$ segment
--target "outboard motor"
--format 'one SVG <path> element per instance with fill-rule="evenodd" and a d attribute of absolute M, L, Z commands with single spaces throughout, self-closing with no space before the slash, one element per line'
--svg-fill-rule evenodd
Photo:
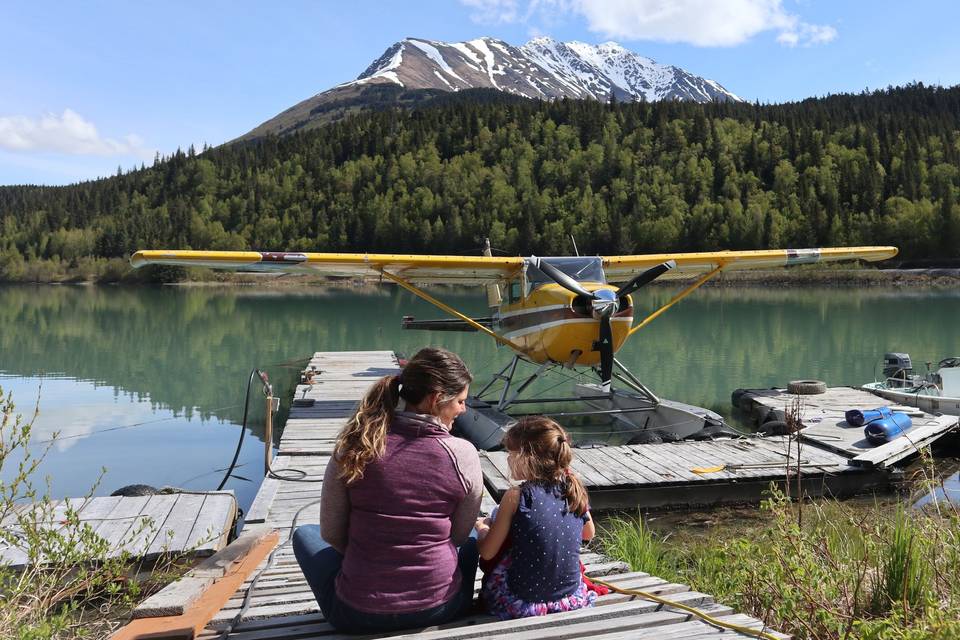
<path fill-rule="evenodd" d="M 913 371 L 911 359 L 908 353 L 886 353 L 884 356 L 884 367 L 883 371 L 885 379 L 894 379 L 906 382 L 911 380 Z"/>

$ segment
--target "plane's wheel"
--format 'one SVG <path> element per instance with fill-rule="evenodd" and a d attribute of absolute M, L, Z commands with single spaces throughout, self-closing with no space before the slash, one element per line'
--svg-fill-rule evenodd
<path fill-rule="evenodd" d="M 827 389 L 826 382 L 815 380 L 795 380 L 788 382 L 787 389 L 788 393 L 799 395 L 812 395 L 825 393 Z"/>

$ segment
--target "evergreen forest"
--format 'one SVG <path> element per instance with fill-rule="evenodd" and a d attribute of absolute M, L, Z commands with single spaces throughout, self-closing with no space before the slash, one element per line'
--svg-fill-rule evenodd
<path fill-rule="evenodd" d="M 136 249 L 167 248 L 477 254 L 486 236 L 502 254 L 569 255 L 571 233 L 582 253 L 619 254 L 677 251 L 892 244 L 901 248 L 900 258 L 960 258 L 960 89 L 918 85 L 771 105 L 732 103 L 530 101 L 487 90 L 473 90 L 429 100 L 416 107 L 364 111 L 312 131 L 177 153 L 112 177 L 63 187 L 0 186 L 0 280 L 121 279 L 128 276 L 127 257 Z"/>

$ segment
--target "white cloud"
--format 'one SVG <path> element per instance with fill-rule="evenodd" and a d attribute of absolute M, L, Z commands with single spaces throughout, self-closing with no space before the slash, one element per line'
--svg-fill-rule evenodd
<path fill-rule="evenodd" d="M 793 47 L 799 45 L 806 46 L 810 46 L 827 43 L 835 39 L 838 35 L 837 31 L 834 27 L 827 25 L 815 25 L 804 23 L 798 23 L 794 28 L 782 31 L 777 37 L 777 41 L 786 46 Z"/>
<path fill-rule="evenodd" d="M 11 151 L 52 152 L 75 155 L 119 156 L 124 155 L 133 155 L 147 159 L 153 157 L 153 150 L 145 148 L 143 140 L 138 136 L 131 134 L 124 136 L 122 140 L 101 137 L 94 124 L 70 109 L 65 109 L 62 115 L 46 114 L 38 119 L 25 116 L 0 116 L 0 147 Z"/>
<path fill-rule="evenodd" d="M 763 31 L 777 31 L 777 41 L 786 46 L 808 46 L 830 42 L 839 35 L 833 26 L 809 24 L 784 9 L 781 0 L 527 0 L 524 10 L 516 0 L 460 0 L 462 4 L 477 10 L 470 17 L 478 22 L 488 24 L 526 22 L 534 15 L 546 20 L 564 15 L 576 15 L 585 19 L 590 30 L 612 38 L 688 43 L 698 46 L 732 46 L 740 44 Z"/>
<path fill-rule="evenodd" d="M 489 24 L 512 23 L 518 21 L 517 6 L 517 0 L 460 0 L 462 4 L 474 10 L 470 17 L 474 21 L 483 24 Z"/>

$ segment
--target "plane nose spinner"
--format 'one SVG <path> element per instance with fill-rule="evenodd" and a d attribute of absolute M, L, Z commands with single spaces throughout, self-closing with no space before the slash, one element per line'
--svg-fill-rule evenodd
<path fill-rule="evenodd" d="M 593 317 L 597 319 L 610 317 L 617 312 L 619 306 L 617 297 L 614 291 L 607 289 L 598 289 L 593 292 L 593 297 L 591 300 L 592 313 Z"/>

